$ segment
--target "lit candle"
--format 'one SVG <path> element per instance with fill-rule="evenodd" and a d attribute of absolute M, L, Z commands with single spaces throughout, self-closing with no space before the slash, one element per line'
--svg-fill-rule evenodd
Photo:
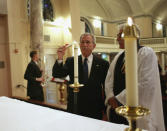
<path fill-rule="evenodd" d="M 73 42 L 74 46 L 74 83 L 78 83 L 78 45 L 76 41 Z"/>
<path fill-rule="evenodd" d="M 131 18 L 128 18 L 128 25 L 125 27 L 124 32 L 125 50 L 125 62 L 126 80 L 126 102 L 127 106 L 134 107 L 138 106 L 138 87 L 137 83 L 138 79 L 137 70 L 137 39 L 135 35 L 134 36 L 136 29 L 134 32 L 135 27 Z"/>

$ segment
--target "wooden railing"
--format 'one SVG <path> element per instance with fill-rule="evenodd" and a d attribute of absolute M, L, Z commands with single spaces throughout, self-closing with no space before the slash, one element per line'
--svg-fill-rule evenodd
<path fill-rule="evenodd" d="M 141 45 L 150 44 L 167 44 L 167 38 L 165 37 L 161 38 L 142 38 L 140 39 L 140 43 Z M 97 36 L 95 36 L 96 38 L 96 43 L 99 44 L 97 43 L 102 44 L 109 44 L 114 45 L 112 44 L 117 44 L 116 38 L 112 37 Z"/>

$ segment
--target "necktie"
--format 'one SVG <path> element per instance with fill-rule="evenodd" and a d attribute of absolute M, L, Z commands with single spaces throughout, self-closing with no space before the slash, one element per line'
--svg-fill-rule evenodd
<path fill-rule="evenodd" d="M 84 61 L 83 67 L 84 81 L 85 85 L 88 81 L 88 67 L 87 60 L 89 59 L 85 58 Z"/>

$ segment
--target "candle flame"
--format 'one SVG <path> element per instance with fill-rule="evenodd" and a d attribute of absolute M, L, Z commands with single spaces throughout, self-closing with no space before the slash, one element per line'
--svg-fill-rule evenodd
<path fill-rule="evenodd" d="M 131 26 L 132 26 L 133 22 L 132 18 L 130 17 L 128 17 L 128 25 Z"/>

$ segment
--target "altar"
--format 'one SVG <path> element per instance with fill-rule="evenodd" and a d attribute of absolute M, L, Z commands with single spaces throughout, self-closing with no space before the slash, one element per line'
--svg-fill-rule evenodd
<path fill-rule="evenodd" d="M 94 119 L 77 115 L 53 109 L 48 108 L 18 100 L 6 97 L 0 97 L 0 130 L 3 131 L 122 131 L 127 127 L 126 125 L 116 124 L 104 121 Z"/>

